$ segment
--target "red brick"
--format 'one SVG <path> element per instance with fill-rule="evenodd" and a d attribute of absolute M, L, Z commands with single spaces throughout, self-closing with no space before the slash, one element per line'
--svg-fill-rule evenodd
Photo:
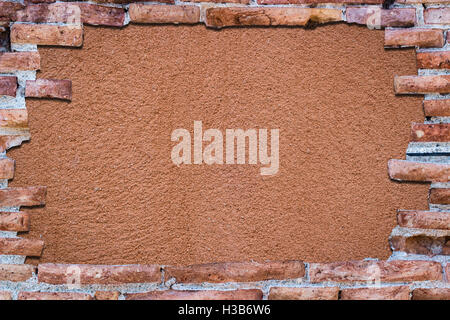
<path fill-rule="evenodd" d="M 339 293 L 339 287 L 304 287 L 300 288 L 286 287 L 274 287 L 270 289 L 268 300 L 337 300 Z"/>
<path fill-rule="evenodd" d="M 161 281 L 161 277 L 160 266 L 154 265 L 129 265 L 117 266 L 109 265 L 55 264 L 40 264 L 38 267 L 38 278 L 39 282 L 43 282 L 51 284 L 113 284 L 136 283 L 155 283 Z M 73 281 L 80 281 L 78 283 Z"/>
<path fill-rule="evenodd" d="M 22 9 L 24 6 L 18 2 L 13 2 L 4 1 L 0 2 L 0 21 L 11 21 L 15 20 L 15 15 L 16 11 Z"/>
<path fill-rule="evenodd" d="M 12 297 L 10 292 L 2 291 L 0 291 L 0 301 L 3 300 L 12 300 Z"/>
<path fill-rule="evenodd" d="M 409 47 L 413 46 L 426 47 L 442 47 L 444 44 L 443 31 L 438 29 L 397 29 L 393 30 L 388 28 L 385 32 L 385 46 L 390 47 Z"/>
<path fill-rule="evenodd" d="M 249 4 L 250 2 L 250 0 L 180 0 L 183 2 L 192 2 L 199 3 L 203 2 L 212 3 L 227 3 L 244 4 Z"/>
<path fill-rule="evenodd" d="M 379 280 L 385 282 L 399 282 L 414 281 L 437 280 L 442 280 L 442 268 L 439 263 L 430 261 L 411 261 L 396 260 L 392 261 L 354 261 L 330 263 L 316 263 L 310 264 L 309 273 L 311 283 L 316 283 L 325 281 L 342 282 L 362 282 L 374 280 Z"/>
<path fill-rule="evenodd" d="M 120 295 L 120 292 L 116 291 L 97 291 L 96 293 L 95 291 L 94 299 L 97 300 L 118 300 Z"/>
<path fill-rule="evenodd" d="M 342 289 L 341 293 L 341 300 L 410 300 L 410 290 L 408 286 L 395 286 L 391 287 L 371 288 Z"/>
<path fill-rule="evenodd" d="M 92 296 L 88 294 L 71 292 L 20 292 L 18 296 L 18 300 L 93 300 Z"/>
<path fill-rule="evenodd" d="M 427 8 L 424 12 L 424 20 L 426 24 L 450 24 L 450 8 L 446 7 L 448 8 Z"/>
<path fill-rule="evenodd" d="M 121 4 L 125 4 L 137 2 L 144 2 L 147 0 L 95 0 L 92 2 L 101 3 L 110 3 Z M 176 2 L 173 0 L 156 0 L 151 2 L 155 2 L 162 3 L 170 4 L 174 4 Z"/>
<path fill-rule="evenodd" d="M 191 291 L 165 290 L 167 291 L 153 291 L 145 293 L 128 294 L 126 298 L 128 300 L 262 300 L 262 292 L 257 289 L 242 289 L 240 290 L 221 291 L 213 290 Z"/>
<path fill-rule="evenodd" d="M 400 251 L 413 254 L 419 254 L 432 256 L 437 255 L 446 255 L 448 252 L 450 243 L 447 243 L 446 237 L 442 236 L 431 236 L 424 234 L 420 234 L 412 236 L 391 236 L 389 240 L 391 247 L 394 251 Z"/>
<path fill-rule="evenodd" d="M 21 145 L 22 142 L 30 139 L 30 134 L 28 130 L 24 130 L 22 131 L 18 131 L 17 134 L 11 135 L 1 135 L 0 138 L 0 152 L 3 152 L 13 147 Z"/>
<path fill-rule="evenodd" d="M 34 266 L 26 264 L 0 264 L 0 281 L 12 281 L 14 282 L 25 281 L 32 277 L 34 272 Z"/>
<path fill-rule="evenodd" d="M 449 1 L 447 0 L 396 0 L 397 3 L 409 4 L 414 3 L 433 4 L 438 3 L 445 3 Z"/>
<path fill-rule="evenodd" d="M 20 44 L 54 45 L 55 46 L 71 46 L 78 47 L 82 45 L 83 37 L 83 31 L 82 26 L 73 25 L 65 26 L 38 24 L 20 24 L 14 23 L 11 29 L 11 43 Z"/>
<path fill-rule="evenodd" d="M 0 76 L 0 95 L 11 96 L 15 97 L 16 96 L 17 84 L 17 77 L 9 76 Z"/>
<path fill-rule="evenodd" d="M 133 4 L 131 4 L 129 8 L 130 20 L 135 23 L 176 23 L 189 24 L 198 23 L 200 19 L 200 9 L 198 6 L 180 5 L 175 6 L 161 5 Z"/>
<path fill-rule="evenodd" d="M 410 228 L 431 229 L 437 229 L 450 230 L 450 212 L 434 211 L 413 211 L 415 210 L 408 211 L 404 211 L 400 210 L 398 213 L 397 218 L 399 226 L 404 227 Z"/>
<path fill-rule="evenodd" d="M 384 0 L 257 0 L 258 4 L 318 4 L 325 3 L 346 4 L 382 4 Z"/>
<path fill-rule="evenodd" d="M 414 26 L 416 17 L 415 8 L 405 8 L 383 9 L 378 8 L 356 7 L 348 7 L 346 10 L 346 19 L 347 23 L 353 23 L 362 24 L 374 27 L 405 27 Z"/>
<path fill-rule="evenodd" d="M 6 207 L 25 206 L 36 206 L 45 204 L 46 191 L 46 187 L 42 186 L 36 187 L 22 187 L 12 188 L 0 189 L 0 206 Z"/>
<path fill-rule="evenodd" d="M 433 52 L 419 52 L 416 54 L 417 68 L 422 69 L 450 69 L 450 51 L 435 51 Z"/>
<path fill-rule="evenodd" d="M 450 188 L 431 188 L 430 191 L 429 198 L 429 202 L 435 204 L 450 204 Z"/>
<path fill-rule="evenodd" d="M 14 231 L 18 232 L 29 231 L 30 223 L 30 218 L 29 214 L 20 212 L 0 212 L 0 231 Z"/>
<path fill-rule="evenodd" d="M 419 288 L 412 291 L 412 299 L 415 300 L 450 300 L 450 288 Z"/>
<path fill-rule="evenodd" d="M 71 100 L 72 96 L 72 84 L 71 80 L 40 79 L 35 80 L 27 80 L 26 82 L 25 97 L 46 98 L 55 98 L 67 100 Z"/>
<path fill-rule="evenodd" d="M 3 158 L 5 159 L 0 159 L 0 179 L 12 179 L 14 175 L 14 171 L 15 161 L 11 159 L 7 158 Z"/>
<path fill-rule="evenodd" d="M 300 278 L 305 275 L 305 267 L 303 262 L 299 261 L 287 261 L 281 262 L 276 261 L 263 263 L 251 262 L 241 262 L 219 263 L 204 264 L 187 266 L 173 267 L 169 266 L 165 268 L 166 281 L 171 278 L 175 278 L 177 282 L 184 283 L 194 283 L 209 282 L 213 283 L 230 282 L 249 282 L 273 279 L 287 279 Z"/>
<path fill-rule="evenodd" d="M 137 2 L 143 2 L 146 0 L 93 0 L 90 2 L 93 2 L 101 4 L 127 4 Z M 49 3 L 53 3 L 57 1 L 58 0 L 24 0 L 25 4 L 30 4 Z M 164 3 L 171 4 L 175 4 L 174 0 L 154 0 L 152 2 Z M 71 1 L 69 0 L 61 0 L 64 1 Z M 88 0 L 84 0 L 82 1 L 86 1 Z"/>
<path fill-rule="evenodd" d="M 300 8 L 295 8 L 267 7 L 263 8 L 247 7 L 229 7 L 227 8 L 208 8 L 206 12 L 206 25 L 210 27 L 214 27 L 218 28 L 230 26 L 275 26 L 279 25 L 294 26 L 304 26 L 310 23 L 324 23 L 329 22 L 342 21 L 342 12 L 338 9 Z"/>
<path fill-rule="evenodd" d="M 123 26 L 125 15 L 125 10 L 121 8 L 118 8 L 85 3 L 58 3 L 48 4 L 46 3 L 33 5 L 29 5 L 16 13 L 16 20 L 23 22 L 48 23 L 64 23 L 97 25 L 114 26 Z"/>
<path fill-rule="evenodd" d="M 450 282 L 450 263 L 447 263 L 445 267 L 446 281 L 446 282 Z"/>
<path fill-rule="evenodd" d="M 398 160 L 392 159 L 388 161 L 388 170 L 390 178 L 394 180 L 403 181 L 416 181 L 439 182 L 446 182 L 450 181 L 450 164 L 438 164 L 432 163 L 416 162 L 404 160 Z"/>
<path fill-rule="evenodd" d="M 26 256 L 37 257 L 41 255 L 44 246 L 44 242 L 40 240 L 34 240 L 19 238 L 0 238 L 0 255 L 21 255 Z"/>
<path fill-rule="evenodd" d="M 394 76 L 394 90 L 396 94 L 415 94 L 438 93 L 444 94 L 446 93 L 450 93 L 450 75 L 433 75 L 429 76 Z"/>
<path fill-rule="evenodd" d="M 0 127 L 5 128 L 26 128 L 28 125 L 28 114 L 26 109 L 0 109 Z"/>
<path fill-rule="evenodd" d="M 445 99 L 447 100 L 424 100 L 423 105 L 424 109 L 424 113 L 426 117 L 437 117 L 442 116 L 440 117 L 450 116 L 450 99 Z"/>
<path fill-rule="evenodd" d="M 411 141 L 416 142 L 443 142 L 450 141 L 450 124 L 442 123 L 444 124 L 430 124 L 416 123 L 412 123 L 411 130 Z"/>
<path fill-rule="evenodd" d="M 5 52 L 0 54 L 0 72 L 12 72 L 18 70 L 38 70 L 40 67 L 40 56 L 38 52 Z"/>
<path fill-rule="evenodd" d="M 57 1 L 58 0 L 24 0 L 24 3 L 27 5 L 31 4 L 46 3 L 53 3 Z"/>

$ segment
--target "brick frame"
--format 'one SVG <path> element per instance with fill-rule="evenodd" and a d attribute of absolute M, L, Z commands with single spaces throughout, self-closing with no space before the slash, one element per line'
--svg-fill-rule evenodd
<path fill-rule="evenodd" d="M 107 3 L 59 2 L 52 0 L 25 0 L 25 4 L 12 0 L 0 0 L 0 146 L 2 154 L 0 160 L 0 299 L 109 299 L 376 299 L 450 299 L 450 122 L 450 56 L 449 43 L 450 7 L 448 0 L 399 0 L 389 6 L 381 0 L 191 0 L 161 0 L 151 3 L 129 0 L 111 0 Z M 25 256 L 40 256 L 44 247 L 44 241 L 18 238 L 16 232 L 29 230 L 30 215 L 19 211 L 21 206 L 45 205 L 46 187 L 7 188 L 7 184 L 14 174 L 14 161 L 6 157 L 6 150 L 30 138 L 25 101 L 27 97 L 71 100 L 72 91 L 71 81 L 66 79 L 36 79 L 36 71 L 41 67 L 37 45 L 83 46 L 83 24 L 122 27 L 130 23 L 176 23 L 191 24 L 204 23 L 207 27 L 218 28 L 233 26 L 273 26 L 284 25 L 305 27 L 330 22 L 356 23 L 385 28 L 385 48 L 416 47 L 418 75 L 394 77 L 395 94 L 424 94 L 425 122 L 411 125 L 411 141 L 404 160 L 391 159 L 388 164 L 388 172 L 391 179 L 399 181 L 430 182 L 429 211 L 398 211 L 398 222 L 389 239 L 393 254 L 387 261 L 364 260 L 321 264 L 298 261 L 246 262 L 217 263 L 179 267 L 153 265 L 126 265 L 122 266 L 41 264 L 36 267 L 24 264 Z"/>

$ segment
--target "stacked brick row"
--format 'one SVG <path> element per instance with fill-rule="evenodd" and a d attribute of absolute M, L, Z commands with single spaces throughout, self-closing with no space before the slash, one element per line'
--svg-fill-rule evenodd
<path fill-rule="evenodd" d="M 449 269 L 450 185 L 450 105 L 449 42 L 450 9 L 447 0 L 398 0 L 387 9 L 382 0 L 255 0 L 163 0 L 144 3 L 134 0 L 121 0 L 78 2 L 43 0 L 8 1 L 0 0 L 0 237 L 0 299 L 372 299 L 450 299 Z M 6 150 L 30 139 L 24 98 L 52 98 L 70 100 L 72 93 L 71 81 L 63 79 L 36 79 L 36 71 L 41 67 L 37 45 L 81 47 L 83 43 L 83 25 L 122 27 L 130 23 L 149 24 L 169 23 L 178 24 L 202 23 L 211 28 L 258 26 L 295 26 L 308 27 L 335 22 L 344 22 L 385 29 L 385 48 L 416 47 L 418 75 L 396 76 L 393 85 L 396 94 L 424 94 L 423 106 L 425 122 L 411 124 L 411 140 L 405 160 L 390 160 L 388 166 L 389 175 L 393 180 L 431 183 L 429 198 L 430 209 L 425 211 L 398 210 L 398 225 L 393 231 L 389 240 L 393 251 L 392 257 L 387 261 L 365 260 L 324 264 L 295 261 L 256 263 L 225 263 L 180 267 L 145 265 L 111 266 L 42 264 L 35 267 L 23 263 L 26 256 L 40 256 L 44 248 L 44 241 L 19 238 L 16 233 L 29 231 L 30 215 L 20 211 L 20 207 L 44 205 L 46 187 L 7 188 L 7 181 L 14 175 L 14 161 L 6 156 Z"/>
<path fill-rule="evenodd" d="M 155 300 L 160 299 L 237 299 L 250 300 L 273 299 L 327 300 L 368 299 L 448 299 L 450 292 L 445 274 L 448 275 L 449 265 L 443 266 L 440 262 L 419 260 L 400 260 L 384 261 L 365 260 L 337 263 L 315 263 L 307 264 L 300 261 L 268 262 L 219 263 L 187 266 L 132 265 L 120 266 L 40 264 L 35 272 L 33 266 L 19 265 L 0 268 L 0 277 L 12 281 L 29 281 L 25 284 L 12 286 L 14 290 L 1 292 L 0 296 L 22 300 L 67 299 L 109 299 L 113 300 L 122 299 L 138 300 L 147 299 Z M 37 270 L 37 278 L 33 275 Z"/>

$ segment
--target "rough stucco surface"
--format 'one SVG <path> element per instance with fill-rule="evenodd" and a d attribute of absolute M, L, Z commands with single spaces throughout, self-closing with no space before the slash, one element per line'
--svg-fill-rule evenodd
<path fill-rule="evenodd" d="M 213 31 L 200 26 L 131 26 L 119 29 L 85 27 L 84 49 L 40 48 L 42 67 L 39 78 L 73 79 L 73 102 L 28 99 L 32 141 L 7 153 L 16 160 L 16 176 L 10 186 L 48 185 L 47 207 L 34 210 L 29 238 L 42 238 L 47 243 L 40 262 L 124 264 L 128 263 L 185 264 L 232 260 L 299 259 L 310 261 L 335 261 L 376 257 L 385 260 L 390 254 L 387 238 L 395 224 L 396 209 L 425 209 L 428 185 L 394 183 L 387 177 L 387 159 L 403 157 L 408 142 L 410 122 L 423 120 L 420 97 L 395 97 L 392 90 L 393 75 L 416 74 L 413 50 L 390 51 L 383 49 L 383 32 L 348 25 L 328 25 L 312 30 L 296 28 L 256 28 Z M 280 128 L 280 172 L 275 176 L 260 176 L 259 165 L 189 165 L 178 168 L 171 163 L 171 131 L 177 128 L 193 129 L 193 120 L 203 120 L 203 128 Z"/>

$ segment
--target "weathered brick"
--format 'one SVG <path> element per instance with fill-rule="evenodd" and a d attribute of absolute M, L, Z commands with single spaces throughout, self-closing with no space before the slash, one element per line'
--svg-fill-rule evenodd
<path fill-rule="evenodd" d="M 154 265 L 129 265 L 117 266 L 109 265 L 55 264 L 40 264 L 38 267 L 38 278 L 39 282 L 43 282 L 51 284 L 113 284 L 136 283 L 155 283 L 161 281 L 161 275 L 160 266 Z"/>
<path fill-rule="evenodd" d="M 394 90 L 396 94 L 415 94 L 438 93 L 444 94 L 446 93 L 450 93 L 450 75 L 433 75 L 429 76 L 394 76 Z"/>
<path fill-rule="evenodd" d="M 258 4 L 312 4 L 331 3 L 342 4 L 382 4 L 384 0 L 257 0 Z"/>
<path fill-rule="evenodd" d="M 45 204 L 46 191 L 46 187 L 42 186 L 36 187 L 22 187 L 12 188 L 0 189 L 0 206 L 4 207 L 27 206 L 36 206 Z"/>
<path fill-rule="evenodd" d="M 93 0 L 91 1 L 96 3 L 103 4 L 127 4 L 137 2 L 143 2 L 147 0 Z M 53 3 L 57 1 L 58 0 L 24 0 L 25 4 L 29 4 L 48 3 Z M 174 4 L 174 0 L 154 0 L 151 2 L 157 2 L 161 3 Z"/>
<path fill-rule="evenodd" d="M 18 296 L 18 300 L 93 300 L 92 296 L 88 294 L 72 292 L 20 292 Z"/>
<path fill-rule="evenodd" d="M 0 238 L 0 254 L 7 255 L 21 255 L 26 256 L 37 257 L 41 255 L 44 246 L 44 242 L 40 240 L 35 240 L 19 238 Z"/>
<path fill-rule="evenodd" d="M 12 72 L 18 70 L 38 70 L 40 67 L 40 56 L 38 52 L 5 52 L 0 54 L 0 72 Z"/>
<path fill-rule="evenodd" d="M 198 6 L 180 5 L 175 6 L 161 5 L 133 4 L 131 4 L 129 8 L 130 20 L 135 23 L 162 23 L 189 24 L 198 23 L 200 19 L 200 9 Z"/>
<path fill-rule="evenodd" d="M 12 179 L 14 175 L 14 171 L 15 161 L 11 159 L 7 158 L 3 158 L 5 159 L 0 159 L 0 179 Z"/>
<path fill-rule="evenodd" d="M 368 288 L 344 289 L 341 292 L 341 300 L 410 300 L 410 290 L 408 286 L 392 286 L 394 287 Z"/>
<path fill-rule="evenodd" d="M 32 277 L 35 269 L 35 267 L 31 265 L 25 264 L 0 264 L 0 281 L 12 281 L 14 282 L 25 281 Z"/>
<path fill-rule="evenodd" d="M 29 214 L 20 212 L 0 212 L 0 231 L 14 231 L 19 232 L 28 231 L 30 226 L 30 218 Z"/>
<path fill-rule="evenodd" d="M 5 300 L 12 300 L 12 296 L 10 292 L 2 291 L 0 291 L 0 301 Z"/>
<path fill-rule="evenodd" d="M 341 282 L 363 282 L 375 280 L 379 280 L 385 282 L 399 282 L 414 281 L 437 280 L 442 280 L 442 268 L 439 263 L 431 261 L 411 261 L 396 260 L 392 261 L 354 261 L 330 263 L 314 263 L 310 264 L 309 273 L 311 283 L 326 281 Z"/>
<path fill-rule="evenodd" d="M 396 0 L 397 3 L 409 4 L 416 3 L 430 4 L 441 3 L 447 3 L 450 1 L 446 0 Z"/>
<path fill-rule="evenodd" d="M 55 3 L 49 4 L 45 3 L 32 5 L 29 5 L 16 13 L 16 20 L 23 22 L 48 23 L 58 23 L 81 24 L 113 26 L 123 26 L 125 17 L 125 9 L 86 3 L 71 3 Z"/>
<path fill-rule="evenodd" d="M 416 55 L 417 68 L 422 69 L 450 69 L 450 51 L 435 51 L 433 52 L 418 52 Z"/>
<path fill-rule="evenodd" d="M 17 84 L 17 77 L 11 76 L 0 76 L 0 96 L 4 95 L 7 96 L 11 96 L 15 97 L 16 96 Z"/>
<path fill-rule="evenodd" d="M 219 291 L 215 290 L 204 290 L 198 291 L 178 290 L 154 291 L 144 293 L 128 294 L 126 298 L 128 300 L 262 300 L 262 291 L 257 289 L 240 289 L 238 290 Z"/>
<path fill-rule="evenodd" d="M 272 287 L 270 290 L 268 299 L 271 300 L 337 300 L 339 293 L 339 287 L 304 287 L 300 288 L 286 287 Z"/>
<path fill-rule="evenodd" d="M 450 116 L 450 99 L 446 99 L 444 100 L 424 100 L 423 105 L 425 117 L 440 117 Z"/>
<path fill-rule="evenodd" d="M 450 24 L 450 8 L 446 7 L 447 8 L 427 8 L 424 12 L 424 20 L 426 24 Z"/>
<path fill-rule="evenodd" d="M 444 43 L 443 31 L 438 29 L 385 29 L 385 47 L 409 47 L 413 46 L 426 47 L 442 47 Z"/>
<path fill-rule="evenodd" d="M 450 289 L 448 288 L 418 288 L 413 290 L 412 295 L 412 299 L 415 300 L 450 300 Z"/>
<path fill-rule="evenodd" d="M 435 229 L 450 230 L 450 212 L 438 211 L 417 211 L 413 210 L 409 211 L 400 210 L 397 215 L 398 225 L 402 227 L 412 228 L 429 229 Z"/>
<path fill-rule="evenodd" d="M 0 138 L 0 152 L 3 152 L 13 147 L 21 145 L 22 142 L 30 139 L 30 135 L 29 130 L 25 130 L 21 131 L 18 131 L 17 134 L 5 135 L 1 135 Z"/>
<path fill-rule="evenodd" d="M 94 295 L 94 299 L 97 300 L 118 300 L 120 295 L 120 292 L 116 291 L 96 291 Z"/>
<path fill-rule="evenodd" d="M 24 0 L 24 3 L 27 5 L 31 4 L 46 3 L 53 3 L 57 1 L 58 0 Z"/>
<path fill-rule="evenodd" d="M 35 80 L 26 80 L 25 97 L 46 98 L 55 98 L 67 100 L 71 100 L 72 96 L 72 84 L 71 80 L 40 79 Z"/>
<path fill-rule="evenodd" d="M 249 4 L 250 2 L 250 0 L 180 0 L 183 2 L 194 2 L 199 3 L 203 2 L 214 3 L 226 3 L 243 4 Z"/>
<path fill-rule="evenodd" d="M 60 26 L 56 25 L 36 24 L 20 24 L 14 23 L 11 29 L 11 43 L 22 44 L 52 45 L 59 46 L 71 46 L 78 47 L 82 45 L 83 37 L 83 31 L 82 26 L 74 25 Z"/>
<path fill-rule="evenodd" d="M 2 1 L 1 3 L 0 1 L 0 21 L 11 21 L 15 20 L 15 15 L 16 11 L 21 9 L 25 6 L 17 2 Z"/>
<path fill-rule="evenodd" d="M 450 164 L 441 164 L 431 163 L 417 162 L 402 160 L 392 159 L 388 161 L 388 170 L 390 178 L 395 180 L 402 181 L 417 181 L 440 182 L 446 182 L 450 181 Z"/>
<path fill-rule="evenodd" d="M 450 204 L 450 188 L 432 188 L 430 189 L 429 198 L 429 202 L 435 204 Z"/>
<path fill-rule="evenodd" d="M 95 0 L 92 2 L 101 3 L 110 3 L 121 4 L 125 4 L 137 2 L 144 2 L 147 0 Z M 156 0 L 151 2 L 155 2 L 169 4 L 173 4 L 176 2 L 173 0 Z"/>
<path fill-rule="evenodd" d="M 177 282 L 184 283 L 193 283 L 210 282 L 214 283 L 227 282 L 246 282 L 259 281 L 273 279 L 287 279 L 300 278 L 305 275 L 305 267 L 303 262 L 299 261 L 284 261 L 282 262 L 275 261 L 262 263 L 254 262 L 241 262 L 219 263 L 204 264 L 187 266 L 169 266 L 165 268 L 166 281 L 171 278 L 175 278 Z"/>
<path fill-rule="evenodd" d="M 348 7 L 346 10 L 346 19 L 347 23 L 353 23 L 362 24 L 374 27 L 407 27 L 415 25 L 416 14 L 414 8 L 402 8 L 386 9 L 362 7 Z"/>
<path fill-rule="evenodd" d="M 449 251 L 450 247 L 449 246 L 448 237 L 442 236 L 432 236 L 424 234 L 419 234 L 411 236 L 403 236 L 399 235 L 391 236 L 389 240 L 391 247 L 394 251 L 400 251 L 413 254 L 419 254 L 432 256 L 437 255 L 447 255 Z"/>
<path fill-rule="evenodd" d="M 446 282 L 450 282 L 450 263 L 447 263 L 445 267 L 446 281 Z"/>
<path fill-rule="evenodd" d="M 430 124 L 416 123 L 412 123 L 411 130 L 411 141 L 416 142 L 443 142 L 450 141 L 450 124 L 443 123 L 441 124 Z"/>
<path fill-rule="evenodd" d="M 206 12 L 206 25 L 210 27 L 214 27 L 218 28 L 230 26 L 274 26 L 278 25 L 295 26 L 304 26 L 310 23 L 324 23 L 329 22 L 342 21 L 342 13 L 340 9 L 312 8 L 290 8 L 272 7 L 268 8 L 232 7 L 227 8 L 208 8 Z"/>
<path fill-rule="evenodd" d="M 28 114 L 26 109 L 0 109 L 0 127 L 3 128 L 26 128 L 28 124 Z"/>

